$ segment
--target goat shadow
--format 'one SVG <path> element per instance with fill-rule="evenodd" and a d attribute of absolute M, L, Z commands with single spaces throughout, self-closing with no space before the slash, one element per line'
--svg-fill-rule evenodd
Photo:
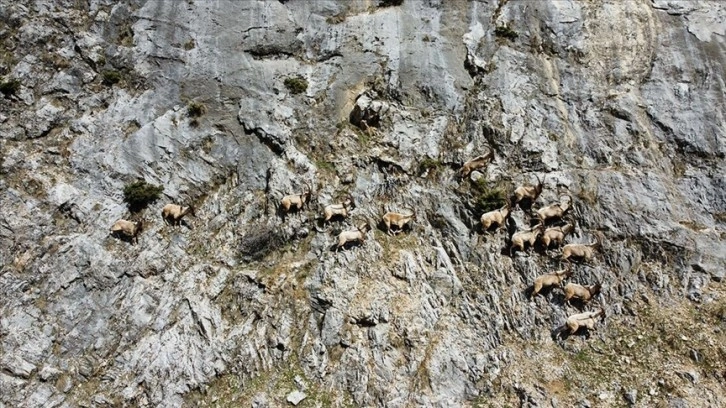
<path fill-rule="evenodd" d="M 553 341 L 558 342 L 565 342 L 570 336 L 574 336 L 583 337 L 587 340 L 591 338 L 591 331 L 586 327 L 579 327 L 575 333 L 570 334 L 568 328 L 564 324 L 556 328 L 551 332 L 551 337 Z"/>
<path fill-rule="evenodd" d="M 530 213 L 530 216 L 532 213 L 532 207 L 534 203 L 535 200 L 533 200 L 527 197 L 523 197 L 519 202 L 517 205 L 522 210 Z M 513 203 L 516 198 L 513 194 L 510 198 Z"/>
<path fill-rule="evenodd" d="M 304 204 L 302 208 L 292 207 L 287 211 L 285 211 L 282 205 L 278 205 L 276 213 L 282 220 L 284 223 L 289 215 L 296 214 L 304 212 L 305 208 Z"/>
<path fill-rule="evenodd" d="M 512 244 L 511 239 L 513 235 L 517 232 L 517 225 L 515 220 L 510 217 L 506 218 L 506 232 L 504 245 L 499 253 L 504 256 L 510 256 L 510 251 Z M 513 260 L 513 253 L 512 258 Z"/>
<path fill-rule="evenodd" d="M 181 219 L 179 225 L 180 227 L 183 226 L 191 230 L 193 229 L 192 225 L 189 223 L 184 219 Z"/>
<path fill-rule="evenodd" d="M 555 286 L 548 286 L 542 288 L 539 292 L 537 296 L 541 295 L 550 302 L 562 305 L 564 304 L 564 295 L 561 290 L 555 291 L 555 289 L 562 289 Z M 530 285 L 522 292 L 526 298 L 531 301 L 534 301 L 536 297 L 531 296 L 534 289 L 534 285 Z"/>
<path fill-rule="evenodd" d="M 353 241 L 349 241 L 351 242 L 346 242 L 342 247 L 338 247 L 337 241 L 328 249 L 333 252 L 338 252 L 342 249 L 343 250 L 348 250 L 355 247 L 362 246 L 363 246 L 363 242 Z"/>
<path fill-rule="evenodd" d="M 193 229 L 192 225 L 184 219 L 181 219 L 177 225 L 175 225 L 173 221 L 165 218 L 164 220 L 163 218 L 163 225 L 166 226 L 174 228 L 177 226 L 181 227 L 185 227 L 191 230 Z"/>
<path fill-rule="evenodd" d="M 596 298 L 600 297 L 597 295 L 592 298 L 590 302 L 586 302 L 581 299 L 575 298 L 571 298 L 569 302 L 569 305 L 581 312 L 585 310 L 589 303 L 593 302 Z M 564 295 L 563 297 L 563 305 L 564 303 Z"/>
<path fill-rule="evenodd" d="M 323 217 L 319 217 L 315 219 L 316 223 L 316 227 L 315 229 L 319 232 L 324 232 L 326 227 L 334 223 L 339 225 L 347 219 L 341 214 L 335 214 L 326 222 Z M 336 236 L 339 232 L 335 234 Z"/>
<path fill-rule="evenodd" d="M 407 223 L 401 228 L 395 225 L 391 225 L 390 232 L 394 236 L 401 232 L 405 232 L 407 233 L 412 231 L 412 227 L 410 223 Z M 377 228 L 381 231 L 387 234 L 389 233 L 389 230 L 387 229 L 384 221 L 380 220 L 377 225 Z"/>
<path fill-rule="evenodd" d="M 128 243 L 132 245 L 136 245 L 135 238 L 131 237 L 121 232 L 112 232 L 108 235 L 111 237 Z"/>

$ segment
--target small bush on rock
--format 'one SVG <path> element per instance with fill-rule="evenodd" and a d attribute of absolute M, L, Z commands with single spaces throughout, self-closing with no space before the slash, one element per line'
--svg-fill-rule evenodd
<path fill-rule="evenodd" d="M 163 187 L 147 183 L 142 180 L 140 180 L 125 186 L 123 191 L 124 195 L 124 200 L 132 212 L 137 212 L 147 207 L 151 203 L 157 200 L 163 191 Z"/>
<path fill-rule="evenodd" d="M 101 74 L 102 76 L 102 83 L 108 86 L 111 86 L 120 82 L 122 78 L 121 73 L 117 71 L 113 70 L 103 70 Z"/>
<path fill-rule="evenodd" d="M 474 184 L 475 189 L 477 193 L 475 197 L 475 205 L 478 211 L 482 213 L 494 210 L 502 207 L 507 203 L 506 189 L 499 185 L 490 187 L 483 178 L 479 178 Z"/>
<path fill-rule="evenodd" d="M 443 166 L 441 162 L 438 160 L 426 157 L 419 163 L 419 174 L 426 173 L 428 171 L 435 172 Z"/>
<path fill-rule="evenodd" d="M 403 4 L 404 0 L 380 0 L 379 3 L 379 7 L 384 7 L 399 6 Z"/>
<path fill-rule="evenodd" d="M 284 86 L 293 94 L 298 94 L 302 93 L 306 91 L 308 86 L 308 82 L 302 77 L 298 76 L 299 77 L 289 77 L 284 80 Z"/>
<path fill-rule="evenodd" d="M 243 261 L 247 262 L 260 260 L 273 251 L 282 247 L 286 244 L 286 240 L 283 234 L 279 229 L 265 225 L 259 225 L 251 228 L 240 240 L 240 254 Z"/>
<path fill-rule="evenodd" d="M 208 111 L 205 105 L 199 102 L 192 101 L 187 104 L 187 113 L 189 117 L 193 118 L 197 118 L 203 115 Z"/>
<path fill-rule="evenodd" d="M 495 36 L 504 38 L 508 39 L 512 41 L 516 40 L 518 37 L 518 33 L 510 28 L 508 25 L 502 25 L 495 28 Z"/>
<path fill-rule="evenodd" d="M 19 80 L 15 79 L 0 82 L 0 91 L 4 96 L 8 97 L 15 94 L 19 91 L 21 84 Z"/>

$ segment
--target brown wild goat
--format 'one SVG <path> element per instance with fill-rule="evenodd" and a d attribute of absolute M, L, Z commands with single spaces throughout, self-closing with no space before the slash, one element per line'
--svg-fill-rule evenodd
<path fill-rule="evenodd" d="M 162 209 L 161 213 L 162 217 L 165 222 L 174 226 L 180 225 L 182 219 L 185 215 L 190 214 L 195 217 L 194 207 L 190 205 L 185 207 L 173 204 L 166 204 Z"/>
<path fill-rule="evenodd" d="M 568 317 L 566 320 L 565 326 L 568 330 L 570 335 L 574 334 L 580 327 L 585 327 L 589 330 L 593 330 L 599 316 L 603 321 L 605 317 L 605 312 L 603 308 L 595 312 L 587 312 L 573 315 Z"/>
<path fill-rule="evenodd" d="M 131 240 L 132 243 L 138 243 L 138 236 L 142 231 L 143 228 L 141 220 L 134 222 L 121 219 L 116 221 L 110 229 L 111 235 L 116 237 L 121 238 L 125 237 Z"/>
<path fill-rule="evenodd" d="M 459 175 L 463 178 L 468 176 L 472 171 L 479 169 L 486 166 L 494 157 L 494 151 L 490 146 L 488 154 L 478 156 L 466 162 L 462 166 L 459 171 Z"/>
<path fill-rule="evenodd" d="M 594 249 L 601 246 L 600 238 L 596 234 L 596 242 L 589 244 L 568 244 L 563 247 L 562 254 L 562 260 L 569 260 L 569 258 L 577 258 L 586 261 L 588 261 L 594 257 Z"/>
<path fill-rule="evenodd" d="M 538 237 L 542 232 L 543 228 L 543 224 L 539 224 L 529 230 L 518 232 L 511 236 L 510 257 L 511 257 L 515 248 L 518 248 L 523 251 L 525 250 L 525 245 L 528 243 L 530 247 L 534 245 Z"/>
<path fill-rule="evenodd" d="M 510 216 L 511 210 L 511 202 L 508 200 L 506 205 L 500 209 L 491 211 L 483 214 L 480 219 L 483 231 L 486 232 L 492 225 L 496 225 L 498 229 L 499 228 L 504 226 L 507 218 Z"/>
<path fill-rule="evenodd" d="M 533 286 L 533 290 L 530 297 L 533 297 L 538 294 L 544 288 L 552 286 L 561 287 L 561 284 L 565 279 L 570 277 L 573 273 L 571 269 L 571 265 L 568 264 L 566 269 L 551 273 L 541 275 L 536 278 Z"/>
<path fill-rule="evenodd" d="M 415 212 L 411 210 L 410 214 L 404 214 L 393 212 L 387 212 L 382 218 L 386 228 L 388 235 L 395 235 L 399 233 L 403 230 L 404 226 L 408 224 L 411 220 L 415 219 Z M 397 231 L 392 231 L 392 226 L 397 226 Z"/>
<path fill-rule="evenodd" d="M 287 213 L 291 210 L 300 210 L 309 202 L 312 192 L 309 186 L 300 194 L 293 194 L 284 196 L 281 201 L 281 208 L 283 213 Z"/>
<path fill-rule="evenodd" d="M 600 282 L 594 285 L 584 286 L 578 284 L 572 283 L 568 283 L 564 289 L 565 297 L 565 301 L 569 306 L 570 302 L 570 299 L 579 299 L 584 303 L 588 303 L 593 297 L 600 293 L 601 287 Z"/>
<path fill-rule="evenodd" d="M 562 245 L 566 236 L 574 231 L 574 224 L 567 223 L 567 225 L 547 228 L 542 235 L 541 241 L 545 249 L 549 248 L 552 243 L 558 246 Z"/>
<path fill-rule="evenodd" d="M 323 225 L 337 215 L 346 218 L 351 209 L 354 207 L 354 203 L 351 197 L 347 197 L 342 204 L 330 204 L 324 208 L 324 218 Z"/>
<path fill-rule="evenodd" d="M 517 205 L 524 199 L 528 200 L 530 204 L 534 203 L 541 193 L 543 189 L 544 184 L 544 179 L 540 180 L 538 176 L 534 175 L 537 178 L 538 184 L 533 186 L 529 185 L 521 186 L 515 189 L 514 194 L 514 204 Z"/>
<path fill-rule="evenodd" d="M 562 202 L 550 205 L 536 210 L 537 216 L 541 222 L 545 223 L 551 219 L 559 219 L 563 217 L 572 207 L 572 198 L 568 195 L 569 202 L 563 204 Z"/>
<path fill-rule="evenodd" d="M 338 241 L 337 245 L 335 249 L 338 250 L 342 247 L 345 251 L 345 245 L 350 242 L 356 242 L 362 244 L 365 242 L 366 233 L 369 229 L 368 223 L 363 223 L 356 230 L 342 231 L 338 236 Z"/>

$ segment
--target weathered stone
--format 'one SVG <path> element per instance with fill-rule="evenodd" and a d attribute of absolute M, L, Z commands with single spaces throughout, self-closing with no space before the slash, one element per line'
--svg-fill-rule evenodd
<path fill-rule="evenodd" d="M 303 400 L 307 397 L 307 395 L 300 391 L 296 390 L 291 392 L 287 395 L 286 400 L 293 405 L 296 406 Z"/>
<path fill-rule="evenodd" d="M 306 392 L 309 405 L 469 406 L 486 399 L 494 405 L 615 405 L 618 393 L 635 406 L 638 386 L 657 382 L 633 355 L 622 355 L 625 368 L 593 387 L 556 388 L 567 374 L 591 386 L 594 378 L 571 362 L 602 346 L 601 359 L 618 354 L 612 332 L 622 333 L 624 349 L 636 353 L 652 327 L 683 325 L 687 355 L 662 348 L 654 364 L 680 368 L 694 362 L 708 364 L 721 340 L 718 285 L 726 269 L 724 218 L 726 211 L 723 51 L 725 5 L 715 1 L 589 2 L 582 1 L 484 2 L 216 1 L 33 1 L 32 5 L 0 0 L 0 76 L 21 81 L 14 95 L 0 95 L 0 293 L 0 406 L 87 406 L 284 405 L 292 386 Z M 587 338 L 577 335 L 552 342 L 552 333 L 574 310 L 562 303 L 559 288 L 528 302 L 527 289 L 537 275 L 562 268 L 558 251 L 537 248 L 508 257 L 510 234 L 531 226 L 529 210 L 515 209 L 506 228 L 481 234 L 479 219 L 485 208 L 501 206 L 516 186 L 534 183 L 536 176 L 547 178 L 535 210 L 571 194 L 576 229 L 566 242 L 591 242 L 598 231 L 604 238 L 593 262 L 574 264 L 573 283 L 603 282 L 602 304 L 609 316 Z M 689 405 L 726 406 L 712 381 L 684 371 L 674 393 Z M 123 201 L 124 185 L 141 178 L 165 188 L 160 200 L 132 215 Z M 198 216 L 177 229 L 162 223 L 159 210 L 168 202 L 196 204 Z M 363 244 L 344 252 L 331 252 L 337 233 L 365 221 L 374 227 Z M 392 237 L 379 230 L 382 211 L 416 209 L 412 227 Z M 321 227 L 321 206 L 351 195 L 358 205 L 348 219 Z M 109 237 L 109 226 L 120 217 L 145 221 L 137 246 Z M 284 217 L 277 210 L 281 198 L 310 185 L 314 193 L 308 207 Z M 494 162 L 463 180 L 455 174 L 462 162 L 487 151 L 494 148 Z M 662 382 L 636 402 L 655 405 L 671 384 Z M 296 90 L 289 80 L 299 77 L 307 86 Z M 679 322 L 681 316 L 699 315 L 698 321 Z M 644 376 L 633 383 L 623 372 Z M 661 313 L 674 319 L 649 321 Z M 624 335 L 635 327 L 641 337 Z"/>
<path fill-rule="evenodd" d="M 637 400 L 638 391 L 636 389 L 633 389 L 629 390 L 624 393 L 624 397 L 625 399 L 631 406 L 636 404 Z"/>

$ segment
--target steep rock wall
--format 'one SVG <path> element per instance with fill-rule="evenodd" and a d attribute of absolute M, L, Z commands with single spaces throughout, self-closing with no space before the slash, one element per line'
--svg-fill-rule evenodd
<path fill-rule="evenodd" d="M 724 109 L 724 6 L 718 1 L 408 1 L 386 8 L 373 1 L 89 1 L 2 3 L 2 82 L 17 79 L 20 87 L 3 95 L 0 116 L 2 183 L 0 306 L 0 402 L 9 406 L 130 406 L 229 405 L 282 406 L 293 390 L 307 395 L 301 404 L 383 406 L 658 404 L 708 406 L 724 405 L 724 289 L 726 207 Z M 564 305 L 559 289 L 530 300 L 526 289 L 537 275 L 563 268 L 557 249 L 509 253 L 508 234 L 528 226 L 528 214 L 516 209 L 507 230 L 480 232 L 481 197 L 533 182 L 545 176 L 540 206 L 571 195 L 576 229 L 569 242 L 603 241 L 594 262 L 575 265 L 574 283 L 604 283 L 598 302 L 608 313 L 590 337 L 552 338 L 552 331 L 579 309 Z M 146 226 L 136 247 L 107 236 L 114 220 L 130 215 L 121 198 L 124 185 L 139 178 L 164 186 L 164 198 L 139 214 Z M 164 201 L 196 204 L 198 216 L 179 229 L 164 225 L 159 214 Z M 383 211 L 416 209 L 414 227 L 393 238 L 378 227 Z M 322 206 L 350 195 L 357 204 L 349 220 L 323 227 L 318 219 Z M 335 253 L 336 233 L 365 221 L 374 227 L 364 245 Z M 281 197 L 313 187 L 315 200 L 305 211 L 283 217 L 276 210 Z M 490 147 L 496 156 L 486 169 L 462 180 L 455 174 L 460 164 Z M 376 127 L 365 131 L 349 122 L 368 107 Z M 308 84 L 303 93 L 292 93 L 284 81 L 300 77 Z M 188 115 L 192 100 L 206 108 L 199 118 Z"/>

